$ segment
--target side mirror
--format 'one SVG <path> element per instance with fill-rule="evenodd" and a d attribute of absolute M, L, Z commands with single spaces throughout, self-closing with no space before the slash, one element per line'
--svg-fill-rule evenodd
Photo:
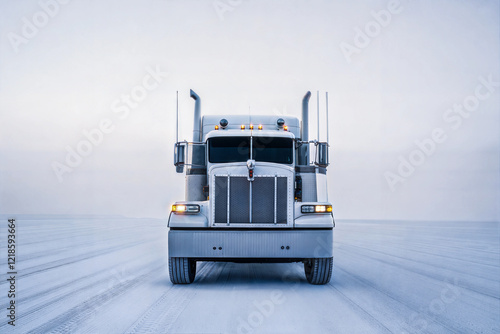
<path fill-rule="evenodd" d="M 328 147 L 328 143 L 324 142 L 318 142 L 316 145 L 316 160 L 315 164 L 321 167 L 327 167 L 329 164 Z"/>
<path fill-rule="evenodd" d="M 182 142 L 179 142 L 175 144 L 174 153 L 174 164 L 176 167 L 176 172 L 179 173 L 183 173 L 185 163 L 186 151 L 186 143 Z"/>

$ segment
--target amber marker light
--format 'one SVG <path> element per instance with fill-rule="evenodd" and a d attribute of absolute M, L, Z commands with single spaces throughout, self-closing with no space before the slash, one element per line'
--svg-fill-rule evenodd
<path fill-rule="evenodd" d="M 255 129 L 254 128 L 253 124 L 250 124 L 249 129 L 251 130 Z"/>
<path fill-rule="evenodd" d="M 244 130 L 245 129 L 245 125 L 241 125 L 241 130 Z"/>
<path fill-rule="evenodd" d="M 258 128 L 260 130 L 262 130 L 263 126 L 261 125 L 259 125 Z"/>
<path fill-rule="evenodd" d="M 217 125 L 215 125 L 215 130 L 219 130 L 219 126 Z"/>
<path fill-rule="evenodd" d="M 284 131 L 288 131 L 288 127 L 286 124 L 284 127 Z"/>

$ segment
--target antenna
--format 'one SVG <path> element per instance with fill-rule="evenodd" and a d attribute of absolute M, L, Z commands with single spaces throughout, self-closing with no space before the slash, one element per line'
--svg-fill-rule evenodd
<path fill-rule="evenodd" d="M 326 122 L 327 127 L 326 131 L 327 135 L 327 149 L 326 147 L 327 153 L 327 158 L 329 154 L 329 121 L 328 98 L 328 92 L 325 92 L 326 102 Z M 326 177 L 326 200 L 328 203 L 328 177 Z M 329 161 L 329 158 L 328 159 Z"/>
<path fill-rule="evenodd" d="M 176 91 L 176 144 L 178 141 L 178 91 Z"/>
<path fill-rule="evenodd" d="M 317 91 L 317 140 L 320 141 L 320 128 L 319 111 L 319 91 Z"/>
<path fill-rule="evenodd" d="M 328 101 L 328 92 L 325 92 L 326 98 L 326 116 L 327 136 L 327 144 L 329 147 L 329 118 Z"/>

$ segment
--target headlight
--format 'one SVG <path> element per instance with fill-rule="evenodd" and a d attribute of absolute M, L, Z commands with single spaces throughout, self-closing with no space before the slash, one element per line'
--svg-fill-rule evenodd
<path fill-rule="evenodd" d="M 301 208 L 301 212 L 304 213 L 331 213 L 332 211 L 332 206 L 330 205 L 303 205 Z"/>
<path fill-rule="evenodd" d="M 184 213 L 199 213 L 200 211 L 200 206 L 195 204 L 177 204 L 172 206 L 172 212 L 181 214 Z"/>

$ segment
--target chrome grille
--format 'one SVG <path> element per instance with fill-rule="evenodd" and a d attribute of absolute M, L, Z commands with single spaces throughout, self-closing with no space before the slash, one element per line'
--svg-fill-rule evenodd
<path fill-rule="evenodd" d="M 250 223 L 249 210 L 249 183 L 246 177 L 230 177 L 230 211 L 229 209 L 230 216 L 230 223 Z"/>
<path fill-rule="evenodd" d="M 287 179 L 284 177 L 277 177 L 277 199 L 276 204 L 277 208 L 276 213 L 277 211 L 277 223 L 282 224 L 287 224 L 287 205 L 288 201 L 287 192 Z"/>
<path fill-rule="evenodd" d="M 274 178 L 268 177 L 258 177 L 253 181 L 252 190 L 252 222 L 257 223 L 274 223 L 274 183 Z"/>
<path fill-rule="evenodd" d="M 215 194 L 216 194 L 215 198 L 214 221 L 217 223 L 227 223 L 227 207 L 228 191 L 227 193 L 228 187 L 228 177 L 215 177 Z"/>
<path fill-rule="evenodd" d="M 214 224 L 287 224 L 288 210 L 288 186 L 287 177 L 283 176 L 255 176 L 254 181 L 248 181 L 247 176 L 214 176 L 214 220 Z"/>

